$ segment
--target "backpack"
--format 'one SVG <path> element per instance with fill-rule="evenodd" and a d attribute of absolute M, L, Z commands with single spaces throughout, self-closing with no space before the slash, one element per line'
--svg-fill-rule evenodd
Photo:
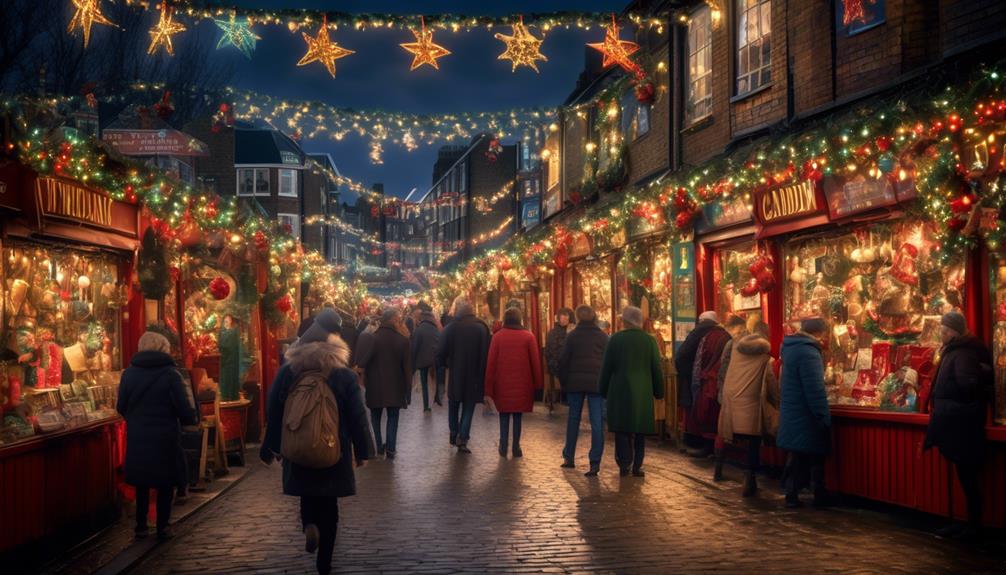
<path fill-rule="evenodd" d="M 294 463 L 307 468 L 322 469 L 334 466 L 341 459 L 339 412 L 335 397 L 328 385 L 325 376 L 319 371 L 309 371 L 299 375 L 291 388 L 284 407 L 281 443 L 281 456 Z"/>

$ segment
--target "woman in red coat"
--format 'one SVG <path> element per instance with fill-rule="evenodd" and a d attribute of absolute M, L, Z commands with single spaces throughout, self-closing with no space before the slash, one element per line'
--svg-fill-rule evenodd
<path fill-rule="evenodd" d="M 515 307 L 505 311 L 503 328 L 491 338 L 485 381 L 485 394 L 495 403 L 500 419 L 500 437 L 499 452 L 501 457 L 506 457 L 511 416 L 513 420 L 513 454 L 514 458 L 522 456 L 520 444 L 522 413 L 533 411 L 534 391 L 543 387 L 539 353 L 536 338 L 531 332 L 523 328 L 521 311 Z"/>

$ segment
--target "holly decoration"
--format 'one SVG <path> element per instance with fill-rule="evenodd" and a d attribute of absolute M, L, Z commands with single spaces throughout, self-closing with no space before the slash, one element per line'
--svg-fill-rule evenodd
<path fill-rule="evenodd" d="M 277 310 L 285 315 L 290 313 L 292 309 L 292 299 L 288 293 L 284 295 L 275 301 L 275 306 Z"/>
<path fill-rule="evenodd" d="M 254 244 L 257 250 L 261 252 L 265 252 L 268 249 L 269 245 L 268 239 L 265 233 L 261 230 L 257 230 L 253 235 Z"/>
<path fill-rule="evenodd" d="M 491 163 L 495 163 L 498 159 L 499 155 L 503 153 L 503 148 L 498 138 L 492 138 L 489 142 L 487 151 L 485 153 L 486 159 Z"/>
<path fill-rule="evenodd" d="M 231 289 L 229 284 L 223 277 L 216 277 L 209 283 L 209 289 L 212 296 L 218 301 L 226 299 L 230 294 Z"/>

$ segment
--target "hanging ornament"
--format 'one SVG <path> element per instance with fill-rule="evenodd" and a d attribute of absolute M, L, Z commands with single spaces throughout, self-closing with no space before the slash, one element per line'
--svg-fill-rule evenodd
<path fill-rule="evenodd" d="M 412 29 L 416 42 L 402 43 L 399 45 L 414 56 L 410 71 L 413 71 L 423 65 L 429 65 L 435 69 L 440 70 L 437 59 L 452 54 L 449 50 L 433 42 L 432 35 L 433 33 L 425 28 L 425 20 L 421 16 L 421 29 L 418 31 Z"/>
<path fill-rule="evenodd" d="M 91 26 L 96 23 L 104 25 L 115 26 L 115 24 L 106 18 L 102 13 L 100 7 L 100 0 L 72 0 L 74 7 L 76 11 L 73 16 L 68 26 L 67 32 L 72 34 L 78 28 L 82 31 L 84 40 L 84 48 L 88 47 L 91 31 Z"/>
<path fill-rule="evenodd" d="M 218 301 L 226 299 L 230 293 L 230 284 L 222 277 L 216 277 L 210 282 L 209 287 L 210 292 L 214 299 L 218 300 Z"/>
<path fill-rule="evenodd" d="M 517 67 L 522 65 L 532 68 L 535 72 L 539 72 L 536 61 L 541 60 L 546 62 L 549 60 L 539 51 L 544 39 L 539 39 L 532 35 L 525 26 L 521 17 L 518 23 L 513 26 L 512 36 L 508 36 L 500 33 L 495 33 L 495 38 L 502 41 L 506 46 L 506 50 L 497 57 L 501 60 L 510 60 L 512 64 L 512 72 L 516 71 Z"/>
<path fill-rule="evenodd" d="M 492 138 L 489 142 L 487 150 L 485 154 L 486 159 L 491 163 L 495 163 L 498 159 L 499 155 L 503 153 L 503 148 L 498 138 Z"/>
<path fill-rule="evenodd" d="M 166 0 L 162 0 L 161 6 L 161 10 L 158 23 L 149 31 L 151 38 L 151 42 L 148 48 L 147 54 L 152 55 L 162 46 L 169 56 L 174 56 L 173 48 L 172 35 L 185 31 L 186 27 L 180 23 L 173 21 L 173 9 L 167 6 Z"/>
<path fill-rule="evenodd" d="M 645 105 L 651 105 L 655 100 L 656 89 L 654 83 L 646 78 L 636 83 L 634 90 L 638 102 Z"/>
<path fill-rule="evenodd" d="M 268 249 L 268 239 L 265 234 L 262 230 L 258 230 L 253 234 L 253 239 L 256 249 L 263 252 Z"/>
<path fill-rule="evenodd" d="M 296 66 L 303 66 L 316 61 L 322 63 L 333 78 L 337 75 L 335 61 L 356 52 L 341 47 L 331 41 L 327 27 L 327 18 L 323 18 L 323 22 L 316 37 L 313 38 L 305 33 L 301 33 L 308 46 L 308 50 Z"/>
<path fill-rule="evenodd" d="M 168 120 L 175 110 L 171 101 L 171 91 L 167 89 L 164 93 L 159 103 L 154 106 L 157 116 L 163 120 Z"/>
<path fill-rule="evenodd" d="M 867 16 L 865 10 L 865 3 L 874 4 L 876 0 L 843 0 L 843 26 L 849 26 L 855 22 L 866 23 Z"/>
<path fill-rule="evenodd" d="M 282 296 L 276 300 L 275 305 L 276 309 L 281 313 L 285 315 L 289 314 L 293 308 L 291 296 L 287 293 Z"/>
<path fill-rule="evenodd" d="M 251 20 L 247 18 L 237 19 L 234 11 L 232 11 L 228 20 L 214 20 L 214 23 L 223 31 L 223 35 L 219 40 L 216 48 L 219 49 L 225 46 L 230 45 L 238 49 L 250 60 L 251 54 L 255 49 L 257 40 L 262 39 L 251 30 Z"/>
<path fill-rule="evenodd" d="M 620 40 L 619 35 L 619 28 L 614 14 L 612 14 L 612 23 L 607 28 L 604 41 L 600 43 L 587 43 L 588 46 L 601 52 L 604 56 L 602 67 L 607 68 L 613 64 L 617 64 L 630 73 L 635 73 L 640 70 L 639 66 L 632 60 L 631 55 L 639 50 L 639 45 L 632 41 Z"/>

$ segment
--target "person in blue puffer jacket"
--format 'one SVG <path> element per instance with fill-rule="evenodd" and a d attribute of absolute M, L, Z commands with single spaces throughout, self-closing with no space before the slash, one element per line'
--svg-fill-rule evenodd
<path fill-rule="evenodd" d="M 822 341 L 827 333 L 827 323 L 819 317 L 802 320 L 800 332 L 784 337 L 781 354 L 782 360 L 780 413 L 780 424 L 776 442 L 777 446 L 788 451 L 786 489 L 786 506 L 791 508 L 800 507 L 799 493 L 809 477 L 814 486 L 814 505 L 819 508 L 827 505 L 827 493 L 824 483 L 824 460 L 830 449 L 831 442 L 830 435 L 831 423 L 827 395 L 824 384 L 824 370 L 822 350 Z"/>

